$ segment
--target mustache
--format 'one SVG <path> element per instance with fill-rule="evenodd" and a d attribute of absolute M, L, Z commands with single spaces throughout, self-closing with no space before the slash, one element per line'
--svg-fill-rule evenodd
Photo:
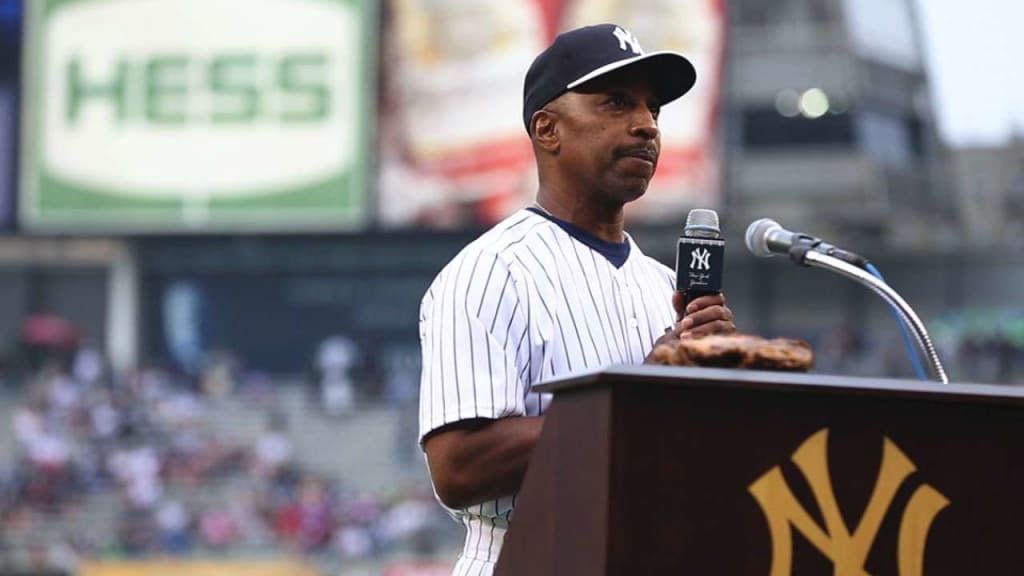
<path fill-rule="evenodd" d="M 614 152 L 616 158 L 629 157 L 639 157 L 647 159 L 653 162 L 657 161 L 659 154 L 658 146 L 652 143 L 615 148 Z"/>

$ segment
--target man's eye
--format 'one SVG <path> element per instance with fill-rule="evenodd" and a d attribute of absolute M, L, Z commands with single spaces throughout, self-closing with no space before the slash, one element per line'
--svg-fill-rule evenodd
<path fill-rule="evenodd" d="M 611 95 L 608 101 L 611 106 L 618 108 L 624 107 L 628 105 L 628 99 L 623 95 Z"/>
<path fill-rule="evenodd" d="M 650 106 L 649 109 L 654 119 L 658 119 L 658 118 L 660 114 L 660 106 Z"/>

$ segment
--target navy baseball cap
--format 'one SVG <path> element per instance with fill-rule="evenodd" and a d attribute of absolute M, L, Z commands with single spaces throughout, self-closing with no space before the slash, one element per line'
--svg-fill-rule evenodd
<path fill-rule="evenodd" d="M 666 51 L 645 53 L 636 38 L 623 28 L 614 24 L 598 24 L 568 31 L 558 35 L 552 44 L 536 57 L 525 76 L 523 118 L 528 134 L 532 131 L 530 125 L 534 113 L 559 96 L 589 81 L 616 70 L 642 64 L 652 70 L 651 78 L 662 105 L 675 100 L 691 89 L 697 80 L 694 67 L 686 57 L 676 52 Z"/>

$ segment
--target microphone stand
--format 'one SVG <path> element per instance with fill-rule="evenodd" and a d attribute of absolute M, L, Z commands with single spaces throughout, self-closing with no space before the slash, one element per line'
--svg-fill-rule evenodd
<path fill-rule="evenodd" d="M 799 263 L 832 271 L 857 281 L 866 286 L 885 300 L 896 309 L 908 326 L 910 326 L 919 346 L 931 365 L 932 370 L 938 381 L 948 385 L 949 380 L 944 370 L 936 350 L 923 323 L 905 300 L 889 286 L 863 270 L 836 258 L 810 249 L 804 250 L 795 247 L 790 253 L 791 258 Z"/>

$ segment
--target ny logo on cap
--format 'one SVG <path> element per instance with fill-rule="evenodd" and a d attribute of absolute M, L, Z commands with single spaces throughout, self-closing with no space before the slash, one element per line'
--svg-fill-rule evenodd
<path fill-rule="evenodd" d="M 620 49 L 624 51 L 628 49 L 638 55 L 642 55 L 643 51 L 638 40 L 636 38 L 632 33 L 620 27 L 617 26 L 613 32 L 614 36 L 618 39 Z"/>

